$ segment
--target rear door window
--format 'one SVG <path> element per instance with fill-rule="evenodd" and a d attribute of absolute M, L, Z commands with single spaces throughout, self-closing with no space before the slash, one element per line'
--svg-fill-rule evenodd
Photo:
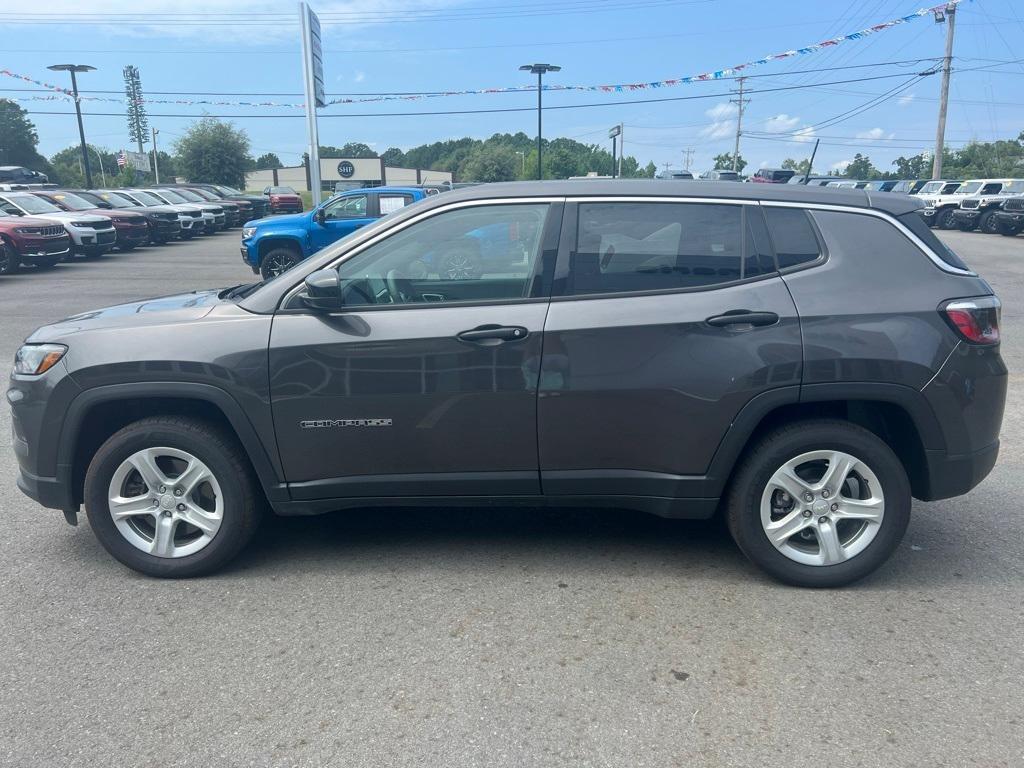
<path fill-rule="evenodd" d="M 707 287 L 761 277 L 775 271 L 770 257 L 758 252 L 751 235 L 745 206 L 731 204 L 620 202 L 578 204 L 576 245 L 570 256 L 567 292 L 574 295 L 618 293 Z"/>
<path fill-rule="evenodd" d="M 821 245 L 806 211 L 800 208 L 774 207 L 765 205 L 763 210 L 775 251 L 779 269 L 786 269 L 817 261 L 822 255 Z"/>
<path fill-rule="evenodd" d="M 379 194 L 379 205 L 380 215 L 383 216 L 401 209 L 412 202 L 412 196 L 403 194 Z"/>

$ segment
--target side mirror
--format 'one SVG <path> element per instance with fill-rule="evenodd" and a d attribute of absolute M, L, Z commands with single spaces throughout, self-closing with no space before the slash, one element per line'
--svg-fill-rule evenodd
<path fill-rule="evenodd" d="M 326 210 L 322 207 L 316 210 L 314 214 L 314 219 L 318 224 L 323 225 L 325 221 L 326 217 Z"/>
<path fill-rule="evenodd" d="M 342 308 L 343 304 L 341 296 L 339 273 L 334 269 L 322 269 L 309 274 L 304 280 L 306 292 L 302 297 L 303 303 L 308 307 L 315 310 L 328 311 Z"/>

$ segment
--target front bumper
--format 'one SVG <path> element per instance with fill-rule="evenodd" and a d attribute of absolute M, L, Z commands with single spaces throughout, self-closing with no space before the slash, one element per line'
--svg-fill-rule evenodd
<path fill-rule="evenodd" d="M 981 214 L 981 210 L 970 210 L 958 209 L 953 211 L 953 217 L 957 226 L 973 228 L 976 227 Z"/>
<path fill-rule="evenodd" d="M 75 251 L 82 254 L 91 255 L 106 253 L 114 248 L 117 238 L 116 230 L 112 227 L 108 230 L 78 230 L 75 247 Z"/>
<path fill-rule="evenodd" d="M 149 230 L 147 224 L 144 222 L 139 224 L 123 225 L 119 227 L 115 225 L 116 233 L 116 244 L 119 246 L 125 245 L 131 247 L 139 246 L 145 243 L 149 240 Z"/>
<path fill-rule="evenodd" d="M 925 222 L 930 225 L 934 222 L 937 213 L 937 209 L 933 208 L 923 208 L 918 210 L 918 214 L 922 217 Z"/>
<path fill-rule="evenodd" d="M 240 246 L 241 259 L 246 265 L 250 267 L 255 274 L 259 274 L 258 259 L 256 253 L 257 248 L 255 243 L 248 243 L 244 240 Z"/>
<path fill-rule="evenodd" d="M 1024 228 L 1024 212 L 1014 213 L 1003 211 L 995 213 L 995 219 L 999 224 L 1008 228 L 1019 229 Z"/>

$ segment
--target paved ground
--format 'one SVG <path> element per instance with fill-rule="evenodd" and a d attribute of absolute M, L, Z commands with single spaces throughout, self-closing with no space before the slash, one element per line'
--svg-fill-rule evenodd
<path fill-rule="evenodd" d="M 803 591 L 772 584 L 746 563 L 718 525 L 674 522 L 607 512 L 446 511 L 386 512 L 276 521 L 232 569 L 214 578 L 167 583 L 134 575 L 106 556 L 85 525 L 75 530 L 17 493 L 11 452 L 0 452 L 0 766 L 657 766 L 1019 766 L 1024 764 L 1024 516 L 1024 240 L 952 232 L 944 237 L 992 283 L 1003 299 L 1004 354 L 1013 374 L 1000 463 L 987 481 L 966 499 L 916 505 L 908 535 L 890 564 L 861 586 L 837 592 Z M 192 287 L 240 282 L 249 277 L 236 252 L 237 234 L 138 252 L 0 281 L 0 360 L 9 361 L 23 336 L 48 320 L 99 305 Z M 1 408 L 0 433 L 9 431 L 7 408 Z"/>

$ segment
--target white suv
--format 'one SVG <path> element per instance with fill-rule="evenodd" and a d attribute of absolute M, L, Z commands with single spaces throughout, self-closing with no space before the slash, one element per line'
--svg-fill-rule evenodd
<path fill-rule="evenodd" d="M 72 249 L 77 254 L 91 257 L 101 255 L 113 249 L 116 242 L 116 231 L 109 217 L 83 213 L 68 212 L 37 196 L 24 192 L 0 192 L 0 209 L 11 215 L 40 217 L 58 222 L 64 226 L 72 241 Z"/>

